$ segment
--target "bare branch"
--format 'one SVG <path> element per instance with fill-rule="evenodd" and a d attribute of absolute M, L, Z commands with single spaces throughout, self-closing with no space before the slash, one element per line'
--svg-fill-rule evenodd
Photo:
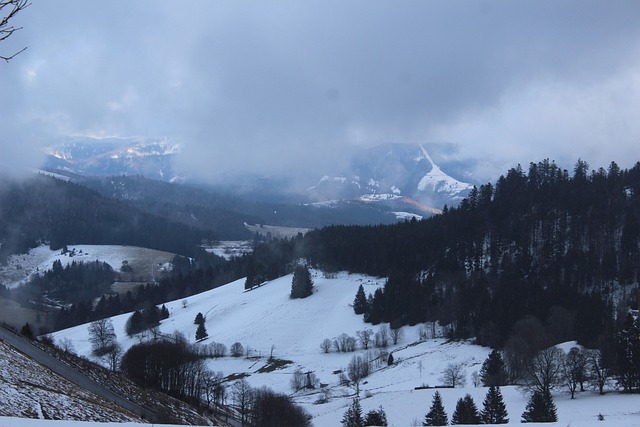
<path fill-rule="evenodd" d="M 10 21 L 21 11 L 31 5 L 28 0 L 0 0 L 0 13 L 4 13 L 4 9 L 8 7 L 8 13 L 0 19 L 0 42 L 5 40 L 11 36 L 16 31 L 17 31 L 23 28 L 10 25 Z M 26 47 L 9 56 L 0 55 L 0 59 L 4 60 L 8 62 L 16 56 L 26 50 Z"/>

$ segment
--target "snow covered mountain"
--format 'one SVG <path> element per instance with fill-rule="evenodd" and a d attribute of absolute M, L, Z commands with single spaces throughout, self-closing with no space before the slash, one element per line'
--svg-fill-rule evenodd
<path fill-rule="evenodd" d="M 350 171 L 343 176 L 337 177 L 323 176 L 316 185 L 308 189 L 310 195 L 318 201 L 356 199 L 369 202 L 412 205 L 417 209 L 429 213 L 435 212 L 445 204 L 456 204 L 469 193 L 473 185 L 454 178 L 445 171 L 458 176 L 464 176 L 465 165 L 448 160 L 450 147 L 442 144 L 421 145 L 407 144 L 385 144 L 359 153 L 352 159 Z M 442 165 L 436 163 L 429 151 L 436 153 L 442 158 Z"/>
<path fill-rule="evenodd" d="M 69 137 L 52 144 L 45 149 L 47 156 L 44 166 L 47 170 L 85 176 L 142 175 L 155 179 L 166 181 L 173 181 L 182 179 L 174 173 L 173 164 L 174 157 L 180 153 L 182 149 L 181 145 L 165 140 L 149 140 L 114 138 L 99 139 L 88 137 Z"/>

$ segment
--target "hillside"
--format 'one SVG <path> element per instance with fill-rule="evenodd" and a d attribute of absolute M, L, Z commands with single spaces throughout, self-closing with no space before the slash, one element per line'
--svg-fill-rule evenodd
<path fill-rule="evenodd" d="M 138 416 L 123 409 L 79 387 L 54 373 L 0 340 L 0 403 L 0 416 L 48 419 L 79 420 L 122 422 L 132 421 L 143 422 Z"/>
<path fill-rule="evenodd" d="M 148 423 L 149 421 L 71 382 L 0 340 L 0 411 L 0 424 L 9 426 L 22 425 L 16 418 L 27 418 L 38 419 L 42 425 L 48 420 L 82 421 L 118 423 L 128 422 L 135 423 Z M 213 420 L 200 415 L 194 408 L 180 401 L 158 392 L 139 387 L 123 376 L 109 371 L 75 355 L 49 347 L 40 347 L 95 382 L 115 392 L 120 396 L 155 413 L 161 423 L 197 425 L 210 425 L 215 424 Z M 2 417 L 17 417 L 12 419 Z"/>
<path fill-rule="evenodd" d="M 338 425 L 355 389 L 340 385 L 339 372 L 344 371 L 354 355 L 364 355 L 366 351 L 338 353 L 333 349 L 326 355 L 319 346 L 324 338 L 334 339 L 345 333 L 354 337 L 357 331 L 372 327 L 362 322 L 362 318 L 354 314 L 350 305 L 360 283 L 368 293 L 382 286 L 383 280 L 361 275 L 342 273 L 330 277 L 314 272 L 315 292 L 311 297 L 301 300 L 290 300 L 291 276 L 286 276 L 249 291 L 244 291 L 243 280 L 182 300 L 166 303 L 172 317 L 161 322 L 160 331 L 166 335 L 180 330 L 193 343 L 195 331 L 194 318 L 200 311 L 205 317 L 209 337 L 198 345 L 204 347 L 214 342 L 226 344 L 227 348 L 239 341 L 245 349 L 245 356 L 206 359 L 211 371 L 219 371 L 229 379 L 228 386 L 238 378 L 244 377 L 252 387 L 267 386 L 291 396 L 313 415 L 313 422 L 315 426 Z M 418 330 L 423 327 L 430 331 L 432 327 L 427 324 L 403 328 L 403 339 L 387 348 L 368 350 L 374 358 L 380 350 L 393 352 L 395 364 L 389 367 L 385 363 L 375 364 L 374 372 L 361 384 L 362 405 L 365 411 L 383 406 L 391 425 L 399 426 L 416 425 L 414 420 L 422 420 L 429 407 L 434 389 L 414 390 L 417 386 L 442 384 L 440 377 L 449 363 L 463 363 L 467 382 L 465 388 L 441 389 L 446 410 L 451 416 L 456 400 L 469 392 L 480 407 L 487 388 L 473 387 L 472 374 L 478 370 L 490 350 L 464 341 L 453 342 L 440 338 L 418 340 Z M 636 408 L 640 397 L 613 393 L 602 396 L 590 391 L 578 394 L 578 398 L 572 401 L 561 389 L 555 393 L 560 421 L 556 425 L 604 425 L 631 426 L 637 421 Z M 503 391 L 512 425 L 519 424 L 528 397 L 515 387 L 505 387 Z M 55 340 L 70 339 L 80 354 L 89 355 L 91 349 L 88 341 L 87 324 L 55 333 Z M 312 372 L 324 386 L 319 390 L 292 392 L 290 385 L 294 372 L 299 369 L 303 372 Z M 128 314 L 112 318 L 119 343 L 126 348 L 138 343 L 138 337 L 127 338 L 124 329 Z M 283 365 L 278 368 L 268 362 L 270 354 Z M 315 404 L 320 397 L 328 397 L 327 404 Z M 596 420 L 598 413 L 605 415 L 605 424 Z M 442 330 L 437 326 L 436 333 L 441 334 Z M 229 403 L 234 402 L 229 393 Z"/>
<path fill-rule="evenodd" d="M 4 262 L 10 254 L 23 253 L 45 241 L 53 249 L 61 249 L 64 245 L 77 244 L 113 244 L 138 246 L 177 253 L 192 257 L 197 251 L 197 247 L 204 239 L 215 240 L 215 234 L 210 231 L 198 230 L 134 208 L 116 200 L 105 198 L 96 192 L 76 184 L 41 175 L 37 175 L 23 181 L 11 181 L 0 176 L 0 264 Z"/>

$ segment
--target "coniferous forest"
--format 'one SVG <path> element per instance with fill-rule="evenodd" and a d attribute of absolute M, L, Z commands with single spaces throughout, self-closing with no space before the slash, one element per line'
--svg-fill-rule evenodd
<path fill-rule="evenodd" d="M 602 345 L 625 318 L 624 310 L 637 304 L 640 257 L 638 246 L 640 239 L 640 162 L 628 170 L 622 170 L 615 164 L 591 172 L 587 163 L 579 160 L 571 174 L 548 160 L 530 164 L 528 172 L 519 167 L 510 170 L 493 184 L 489 183 L 476 188 L 455 208 L 445 207 L 443 214 L 419 221 L 413 220 L 399 224 L 363 227 L 353 226 L 334 226 L 310 232 L 291 241 L 271 243 L 271 252 L 305 258 L 313 265 L 328 271 L 342 270 L 389 277 L 384 289 L 368 296 L 363 318 L 370 323 L 390 322 L 392 327 L 435 320 L 450 326 L 449 335 L 454 338 L 476 337 L 480 344 L 501 348 L 517 330 L 536 328 L 541 334 L 539 346 L 574 339 L 582 344 L 593 347 Z M 260 265 L 267 257 L 264 250 L 254 253 L 253 265 Z"/>

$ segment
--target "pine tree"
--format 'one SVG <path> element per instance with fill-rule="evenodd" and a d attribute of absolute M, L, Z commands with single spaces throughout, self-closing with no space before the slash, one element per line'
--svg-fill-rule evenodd
<path fill-rule="evenodd" d="M 555 404 L 549 391 L 537 391 L 533 393 L 526 407 L 525 411 L 522 415 L 522 423 L 535 422 L 557 422 L 557 413 Z"/>
<path fill-rule="evenodd" d="M 491 386 L 490 387 L 483 403 L 483 409 L 480 414 L 483 424 L 505 424 L 509 422 L 507 410 L 499 387 Z"/>
<path fill-rule="evenodd" d="M 305 298 L 311 295 L 312 291 L 313 283 L 309 269 L 303 265 L 297 265 L 295 268 L 293 277 L 292 281 L 291 294 L 291 298 Z"/>
<path fill-rule="evenodd" d="M 365 418 L 364 426 L 388 426 L 388 422 L 386 416 L 386 414 L 381 405 L 378 410 L 372 410 L 368 412 Z"/>
<path fill-rule="evenodd" d="M 457 403 L 456 408 L 452 416 L 451 424 L 480 424 L 481 422 L 480 416 L 476 405 L 471 396 L 468 393 L 464 398 L 460 398 Z"/>
<path fill-rule="evenodd" d="M 368 311 L 369 307 L 367 302 L 367 298 L 365 294 L 364 289 L 362 285 L 360 285 L 355 296 L 353 304 L 353 309 L 355 313 L 359 315 L 364 314 Z"/>
<path fill-rule="evenodd" d="M 196 341 L 199 341 L 209 336 L 204 325 L 204 323 L 199 323 L 196 332 L 196 337 L 195 335 Z"/>
<path fill-rule="evenodd" d="M 194 320 L 194 324 L 199 325 L 204 324 L 205 320 L 203 314 L 200 312 L 198 312 Z"/>
<path fill-rule="evenodd" d="M 343 417 L 342 421 L 342 426 L 347 427 L 364 427 L 364 421 L 362 417 L 362 409 L 358 398 L 354 398 L 351 404 L 348 408 Z"/>
<path fill-rule="evenodd" d="M 506 371 L 506 366 L 501 356 L 500 352 L 494 349 L 483 363 L 480 374 L 483 385 L 487 387 L 494 386 L 501 386 L 506 385 L 507 372 Z"/>
<path fill-rule="evenodd" d="M 621 331 L 617 334 L 616 341 L 616 357 L 617 383 L 627 392 L 640 390 L 640 329 L 637 322 L 630 313 L 626 319 Z"/>
<path fill-rule="evenodd" d="M 439 426 L 448 425 L 448 417 L 445 411 L 442 403 L 442 399 L 440 393 L 436 391 L 433 398 L 432 404 L 429 411 L 426 415 L 422 426 Z"/>

